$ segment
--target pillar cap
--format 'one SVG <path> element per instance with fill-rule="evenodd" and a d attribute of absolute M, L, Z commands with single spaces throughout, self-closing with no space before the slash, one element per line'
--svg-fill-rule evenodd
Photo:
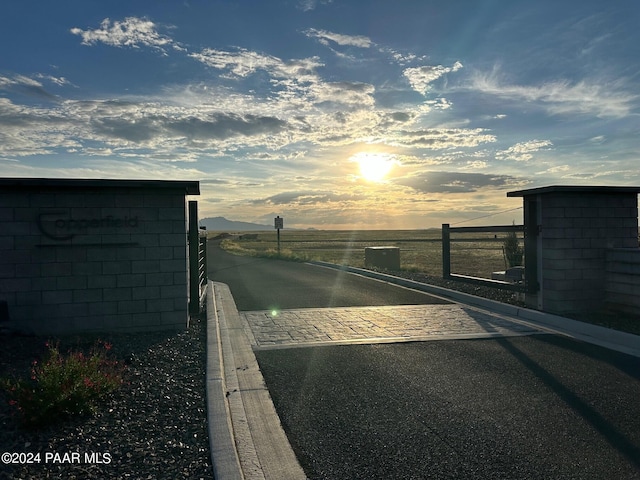
<path fill-rule="evenodd" d="M 0 178 L 0 190 L 5 189 L 75 189 L 96 189 L 115 188 L 138 189 L 175 190 L 184 192 L 187 195 L 200 195 L 199 181 L 165 180 L 140 180 L 118 179 L 54 178 Z"/>
<path fill-rule="evenodd" d="M 560 193 L 591 194 L 640 194 L 640 186 L 583 186 L 573 185 L 569 186 L 555 185 L 515 191 L 507 192 L 507 197 L 523 197 L 533 195 Z"/>

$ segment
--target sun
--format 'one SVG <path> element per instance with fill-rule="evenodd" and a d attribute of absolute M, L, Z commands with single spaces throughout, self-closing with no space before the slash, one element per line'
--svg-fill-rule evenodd
<path fill-rule="evenodd" d="M 382 182 L 387 175 L 391 170 L 396 162 L 393 155 L 382 153 L 377 153 L 361 152 L 352 156 L 350 160 L 358 163 L 361 175 L 365 180 L 373 182 Z"/>

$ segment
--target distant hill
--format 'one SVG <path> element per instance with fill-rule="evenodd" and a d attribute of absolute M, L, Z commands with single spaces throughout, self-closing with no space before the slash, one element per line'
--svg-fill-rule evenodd
<path fill-rule="evenodd" d="M 273 225 L 267 225 L 245 222 L 229 220 L 223 217 L 207 217 L 209 218 L 204 218 L 199 221 L 200 226 L 206 226 L 207 230 L 231 232 L 240 231 L 262 231 L 275 229 Z"/>

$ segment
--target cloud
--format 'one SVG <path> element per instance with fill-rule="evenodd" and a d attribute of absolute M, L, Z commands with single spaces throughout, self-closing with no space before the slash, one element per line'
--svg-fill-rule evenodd
<path fill-rule="evenodd" d="M 475 170 L 487 168 L 489 165 L 486 161 L 482 160 L 476 160 L 474 161 L 468 161 L 466 166 L 464 167 L 467 169 L 471 169 Z"/>
<path fill-rule="evenodd" d="M 254 200 L 251 202 L 258 204 L 264 203 L 274 205 L 321 205 L 330 202 L 336 202 L 355 201 L 363 199 L 362 195 L 350 193 L 341 194 L 333 192 L 315 191 L 292 191 L 288 192 L 284 192 L 259 200 Z"/>
<path fill-rule="evenodd" d="M 179 179 L 200 181 L 207 173 L 195 168 L 188 168 L 169 163 L 159 163 L 154 160 L 137 159 L 128 161 L 124 160 L 116 162 L 109 159 L 98 158 L 100 159 L 87 159 L 81 163 L 67 164 L 60 161 L 56 162 L 44 163 L 34 166 L 26 164 L 17 164 L 6 171 L 6 176 L 57 178 L 108 178 L 131 179 L 149 179 L 149 172 L 153 172 L 153 178 L 171 180 Z"/>
<path fill-rule="evenodd" d="M 496 153 L 496 158 L 502 160 L 513 160 L 523 162 L 530 161 L 533 157 L 533 153 L 543 149 L 547 150 L 554 145 L 550 140 L 532 140 L 530 141 L 516 144 L 509 148 Z"/>
<path fill-rule="evenodd" d="M 192 89 L 177 96 L 165 98 L 142 97 L 126 102 L 68 102 L 65 107 L 70 117 L 82 119 L 82 125 L 73 127 L 72 137 L 105 143 L 95 148 L 112 149 L 115 155 L 123 155 L 122 150 L 139 151 L 143 148 L 161 148 L 165 158 L 180 150 L 179 158 L 192 160 L 205 151 L 217 151 L 261 148 L 271 150 L 310 144 L 329 146 L 342 146 L 364 141 L 414 148 L 440 149 L 476 146 L 481 143 L 496 141 L 494 136 L 482 130 L 444 129 L 416 130 L 396 130 L 416 120 L 416 116 L 433 108 L 447 109 L 450 105 L 445 99 L 437 99 L 409 112 L 395 110 L 389 113 L 376 108 L 375 88 L 372 84 L 346 81 L 325 82 L 316 71 L 324 65 L 318 57 L 288 60 L 239 47 L 229 49 L 205 48 L 186 56 L 221 72 L 220 77 L 239 81 L 262 72 L 267 73 L 268 79 L 257 77 L 267 89 L 256 89 L 245 93 L 220 87 Z M 120 23 L 105 19 L 98 30 L 73 29 L 73 33 L 81 35 L 85 44 L 103 43 L 116 46 L 147 46 L 162 49 L 174 44 L 172 39 L 158 33 L 156 25 L 151 20 L 129 17 Z M 341 34 L 310 28 L 305 34 L 324 43 L 369 48 L 374 44 L 368 37 Z M 428 88 L 428 84 L 447 73 L 463 67 L 457 62 L 451 67 L 423 67 L 405 70 L 405 75 L 411 78 L 413 83 Z"/>
<path fill-rule="evenodd" d="M 426 55 L 421 55 L 419 56 L 415 54 L 410 52 L 406 53 L 400 52 L 388 47 L 383 46 L 379 48 L 380 52 L 389 56 L 397 63 L 402 66 L 410 64 L 416 62 L 420 61 L 421 62 L 426 61 L 429 57 Z"/>
<path fill-rule="evenodd" d="M 82 146 L 78 141 L 68 136 L 69 129 L 73 128 L 74 122 L 65 116 L 58 105 L 54 109 L 20 105 L 14 104 L 11 100 L 0 97 L 0 156 L 9 157 L 21 157 L 35 155 L 51 154 L 61 149 L 75 149 Z"/>
<path fill-rule="evenodd" d="M 579 180 L 583 181 L 600 179 L 598 181 L 604 184 L 610 183 L 616 179 L 623 178 L 625 182 L 632 185 L 636 183 L 640 175 L 637 169 L 617 170 L 598 170 L 589 172 L 582 171 L 578 172 L 574 170 L 570 173 L 564 175 L 563 178 L 569 178 L 575 180 Z M 610 177 L 609 181 L 603 180 L 608 177 Z"/>
<path fill-rule="evenodd" d="M 172 120 L 166 121 L 166 130 L 188 138 L 193 138 L 205 140 L 210 139 L 219 139 L 223 140 L 237 136 L 273 135 L 278 133 L 286 127 L 286 122 L 274 117 L 259 116 L 250 114 L 242 115 L 218 113 L 202 119 L 193 116 L 176 121 Z"/>
<path fill-rule="evenodd" d="M 477 173 L 448 172 L 444 171 L 433 171 L 416 173 L 409 176 L 394 179 L 393 183 L 409 187 L 420 192 L 432 194 L 437 193 L 469 193 L 488 188 L 494 189 L 499 188 L 511 188 L 521 183 L 514 177 L 506 175 L 493 175 Z"/>
<path fill-rule="evenodd" d="M 113 141 L 122 140 L 148 146 L 170 145 L 172 141 L 183 139 L 200 144 L 200 146 L 212 148 L 221 142 L 239 137 L 261 137 L 279 134 L 285 127 L 287 123 L 277 118 L 250 114 L 241 115 L 232 113 L 210 112 L 197 117 L 194 111 L 172 111 L 168 108 L 160 109 L 152 105 L 123 107 L 115 105 L 110 108 L 114 111 L 121 110 L 118 116 L 101 115 L 91 116 L 90 125 L 94 133 Z M 192 143 L 191 147 L 198 146 Z"/>
<path fill-rule="evenodd" d="M 381 115 L 381 119 L 379 124 L 379 128 L 384 129 L 395 128 L 413 121 L 416 116 L 416 114 L 412 112 L 394 111 L 396 112 L 386 112 Z"/>
<path fill-rule="evenodd" d="M 236 51 L 228 51 L 206 48 L 197 53 L 190 53 L 190 57 L 210 67 L 221 70 L 227 70 L 236 77 L 246 77 L 262 69 L 275 78 L 289 78 L 294 79 L 298 82 L 309 82 L 317 79 L 315 69 L 323 65 L 316 57 L 286 62 L 274 56 L 262 54 L 239 47 Z"/>
<path fill-rule="evenodd" d="M 208 156 L 216 156 L 226 149 L 235 149 L 246 147 L 272 149 L 281 147 L 289 141 L 289 125 L 287 121 L 276 116 L 260 113 L 254 108 L 252 113 L 241 108 L 236 111 L 221 112 L 213 106 L 177 106 L 169 101 L 153 97 L 125 100 L 81 101 L 66 100 L 56 103 L 54 109 L 15 104 L 11 100 L 0 97 L 0 156 L 12 157 L 61 153 L 81 153 L 88 156 L 101 156 L 108 153 L 113 158 L 125 158 L 131 155 L 142 157 L 152 157 L 160 161 L 196 161 L 204 152 Z M 3 76 L 0 81 L 6 83 Z"/>
<path fill-rule="evenodd" d="M 56 77 L 49 75 L 42 74 L 38 74 L 34 76 L 39 79 L 48 81 L 60 87 L 65 86 L 76 86 L 64 77 Z"/>
<path fill-rule="evenodd" d="M 57 97 L 49 93 L 40 82 L 23 75 L 16 75 L 12 77 L 0 76 L 0 91 L 4 91 L 17 93 L 28 96 L 53 101 L 57 101 Z"/>
<path fill-rule="evenodd" d="M 552 167 L 542 172 L 539 173 L 541 174 L 551 174 L 556 175 L 571 171 L 571 167 L 568 165 L 559 165 Z"/>
<path fill-rule="evenodd" d="M 624 79 L 606 80 L 599 81 L 592 79 L 586 79 L 576 82 L 571 82 L 567 80 L 559 80 L 547 82 L 537 85 L 520 85 L 508 84 L 500 79 L 498 68 L 489 73 L 476 72 L 472 77 L 467 89 L 518 102 L 536 103 L 553 115 L 586 114 L 601 117 L 622 118 L 630 115 L 637 105 L 640 95 L 626 91 L 626 83 Z"/>
<path fill-rule="evenodd" d="M 323 109 L 332 108 L 340 111 L 351 110 L 358 110 L 375 106 L 375 100 L 373 96 L 375 89 L 372 85 L 366 83 L 356 82 L 319 82 L 312 85 L 309 89 L 308 99 L 315 105 Z"/>
<path fill-rule="evenodd" d="M 328 45 L 330 41 L 342 46 L 352 46 L 362 48 L 369 48 L 374 44 L 367 36 L 353 35 L 348 35 L 330 32 L 325 30 L 318 30 L 311 27 L 304 32 L 307 37 L 312 38 L 316 38 L 324 45 Z"/>
<path fill-rule="evenodd" d="M 318 5 L 324 5 L 332 3 L 333 0 L 299 0 L 298 4 L 298 8 L 306 12 L 306 11 L 310 11 L 315 9 Z"/>
<path fill-rule="evenodd" d="M 445 128 L 441 129 L 435 128 L 434 129 L 402 130 L 390 132 L 385 136 L 387 144 L 394 146 L 413 148 L 426 148 L 436 150 L 463 147 L 475 147 L 481 144 L 496 142 L 496 138 L 493 134 L 487 133 L 486 129 L 469 129 Z"/>
<path fill-rule="evenodd" d="M 413 89 L 422 94 L 426 94 L 430 87 L 431 83 L 448 73 L 460 70 L 464 66 L 458 60 L 452 67 L 445 67 L 441 65 L 433 66 L 426 66 L 406 68 L 403 72 L 403 74 L 408 80 Z"/>
<path fill-rule="evenodd" d="M 166 53 L 165 47 L 172 46 L 178 49 L 182 49 L 169 37 L 158 33 L 155 23 L 145 18 L 128 17 L 121 21 L 116 21 L 112 22 L 109 18 L 105 18 L 101 23 L 100 28 L 83 30 L 76 27 L 70 30 L 71 34 L 82 36 L 82 44 L 87 45 L 93 45 L 97 43 L 103 43 L 110 46 L 140 48 L 140 46 L 145 46 L 153 48 Z"/>

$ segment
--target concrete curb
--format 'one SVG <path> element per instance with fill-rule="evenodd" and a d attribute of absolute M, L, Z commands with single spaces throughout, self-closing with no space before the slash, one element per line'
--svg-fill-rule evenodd
<path fill-rule="evenodd" d="M 207 333 L 206 388 L 208 429 L 210 449 L 214 475 L 215 479 L 244 480 L 236 449 L 233 430 L 229 408 L 226 398 L 226 384 L 224 375 L 218 313 L 215 302 L 212 282 L 208 282 L 206 302 L 207 312 Z"/>
<path fill-rule="evenodd" d="M 563 335 L 579 340 L 635 356 L 640 358 L 640 336 L 603 327 L 551 314 L 499 302 L 452 290 L 386 274 L 355 267 L 346 266 L 317 261 L 310 261 L 309 264 L 327 268 L 337 269 L 417 290 L 446 298 L 456 302 L 521 319 Z"/>
<path fill-rule="evenodd" d="M 253 480 L 307 479 L 303 472 L 285 434 L 254 355 L 243 324 L 228 286 L 218 282 L 209 282 L 207 296 L 207 316 L 208 346 L 207 381 L 208 415 L 212 460 L 216 480 L 238 479 Z"/>

